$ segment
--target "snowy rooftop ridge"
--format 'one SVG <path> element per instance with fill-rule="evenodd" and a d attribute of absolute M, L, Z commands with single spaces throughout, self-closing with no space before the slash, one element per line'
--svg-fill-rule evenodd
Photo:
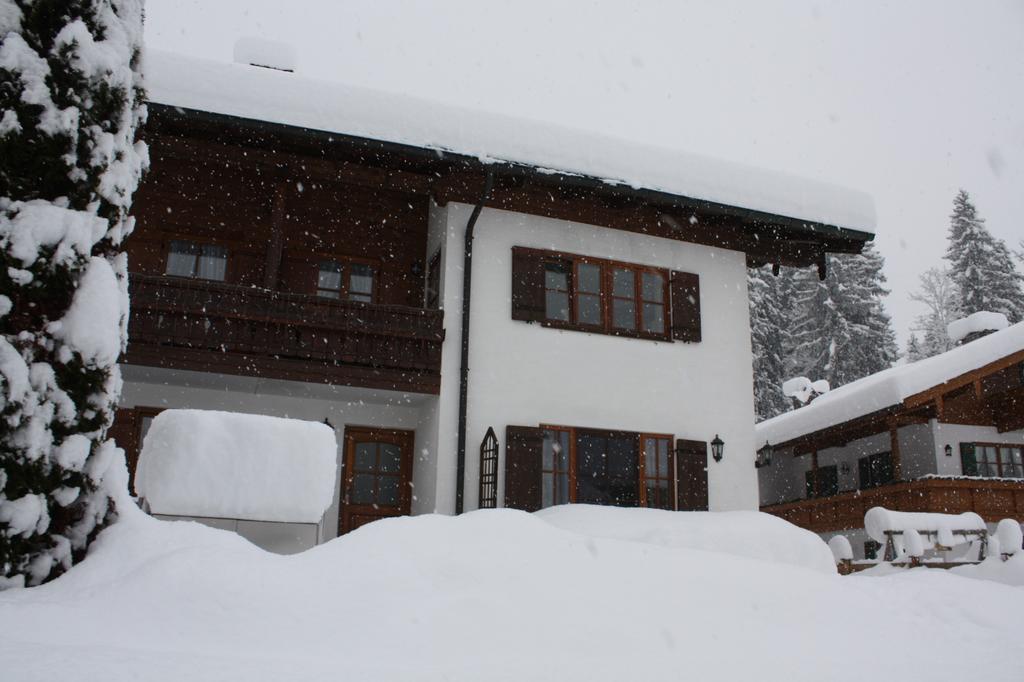
<path fill-rule="evenodd" d="M 638 189 L 645 189 L 869 233 L 874 231 L 876 220 L 873 200 L 865 193 L 817 181 L 674 150 L 631 142 L 615 137 L 498 113 L 474 110 L 400 94 L 379 91 L 238 64 L 221 63 L 148 48 L 144 63 L 149 102 L 460 154 L 491 162 L 511 162 L 569 174 L 579 174 Z"/>
<path fill-rule="evenodd" d="M 780 444 L 827 427 L 843 423 L 901 403 L 907 398 L 1002 358 L 1024 350 L 1024 321 L 936 356 L 888 369 L 835 389 L 815 399 L 811 404 L 757 424 L 755 430 L 758 444 L 767 441 L 774 445 Z"/>

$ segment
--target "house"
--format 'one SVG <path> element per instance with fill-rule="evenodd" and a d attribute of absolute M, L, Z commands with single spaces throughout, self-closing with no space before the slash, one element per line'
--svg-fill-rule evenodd
<path fill-rule="evenodd" d="M 839 534 L 848 537 L 858 558 L 874 558 L 879 547 L 863 532 L 865 511 L 876 506 L 902 511 L 979 514 L 992 530 L 1001 518 L 1024 518 L 1024 322 L 977 338 L 940 355 L 882 371 L 819 396 L 808 405 L 756 425 L 757 442 L 770 445 L 772 455 L 758 463 L 761 509 L 829 538 Z"/>
<path fill-rule="evenodd" d="M 340 472 L 323 534 L 328 538 L 383 516 L 510 506 L 529 510 L 569 502 L 693 509 L 757 508 L 746 267 L 768 263 L 824 267 L 825 252 L 858 252 L 873 235 L 873 205 L 864 195 L 809 181 L 553 126 L 303 78 L 298 74 L 244 64 L 221 64 L 152 51 L 146 55 L 151 171 L 135 197 L 136 230 L 128 244 L 131 275 L 130 343 L 123 360 L 124 392 L 114 431 L 133 459 L 153 414 L 167 407 L 238 411 L 329 422 L 338 432 Z"/>

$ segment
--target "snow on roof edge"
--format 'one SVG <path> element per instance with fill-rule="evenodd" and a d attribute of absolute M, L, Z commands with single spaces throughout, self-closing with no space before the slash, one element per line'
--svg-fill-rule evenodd
<path fill-rule="evenodd" d="M 492 162 L 501 161 L 543 168 L 551 172 L 595 177 L 608 183 L 691 198 L 872 234 L 876 224 L 875 204 L 868 194 L 818 181 L 680 151 L 669 150 L 605 135 L 493 112 L 478 111 L 405 95 L 311 79 L 294 74 L 244 65 L 216 62 L 148 48 L 144 56 L 145 83 L 149 102 L 429 149 L 443 150 Z"/>
<path fill-rule="evenodd" d="M 885 370 L 837 388 L 814 400 L 811 404 L 764 421 L 755 426 L 757 442 L 767 441 L 775 445 L 900 404 L 907 398 L 1007 356 L 1024 350 L 1024 321 L 936 356 Z"/>

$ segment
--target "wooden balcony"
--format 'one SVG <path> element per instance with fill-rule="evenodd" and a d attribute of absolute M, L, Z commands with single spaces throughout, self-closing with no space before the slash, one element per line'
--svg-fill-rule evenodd
<path fill-rule="evenodd" d="M 442 311 L 399 306 L 340 301 L 244 286 L 163 276 L 132 274 L 129 279 L 131 303 L 128 350 L 124 361 L 133 364 L 311 382 L 429 393 L 439 392 L 442 338 Z"/>
<path fill-rule="evenodd" d="M 957 514 L 970 511 L 978 513 L 986 522 L 996 522 L 1003 518 L 1024 519 L 1024 481 L 1005 480 L 925 478 L 907 482 L 901 482 L 866 490 L 849 492 L 827 497 L 807 499 L 761 507 L 761 511 L 773 514 L 803 528 L 816 532 L 823 532 L 863 528 L 865 511 L 878 505 L 896 511 L 930 512 Z"/>

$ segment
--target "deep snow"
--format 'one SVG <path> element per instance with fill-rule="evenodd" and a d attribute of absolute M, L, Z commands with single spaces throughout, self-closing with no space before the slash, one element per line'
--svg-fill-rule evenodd
<path fill-rule="evenodd" d="M 25 681 L 64 679 L 95 680 L 467 680 L 862 680 L 869 670 L 884 670 L 887 678 L 1017 680 L 1024 678 L 1024 590 L 931 569 L 880 577 L 842 577 L 809 568 L 690 548 L 670 533 L 674 518 L 696 523 L 686 515 L 644 510 L 619 510 L 576 508 L 533 515 L 511 510 L 485 510 L 457 517 L 425 516 L 379 521 L 300 555 L 267 554 L 236 535 L 187 522 L 162 522 L 133 511 L 103 533 L 87 561 L 48 586 L 0 592 L 0 653 L 5 679 Z M 757 530 L 782 538 L 796 529 L 763 525 Z M 613 526 L 600 538 L 591 531 L 611 518 Z M 743 541 L 723 542 L 723 550 L 742 549 Z"/>

